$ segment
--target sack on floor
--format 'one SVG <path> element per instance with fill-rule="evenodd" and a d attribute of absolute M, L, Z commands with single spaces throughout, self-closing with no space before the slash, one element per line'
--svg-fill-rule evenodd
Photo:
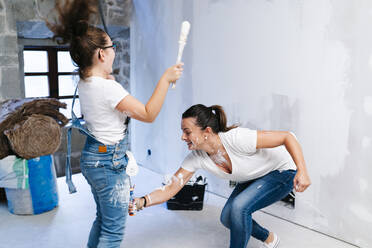
<path fill-rule="evenodd" d="M 28 171 L 27 160 L 19 158 L 15 156 L 9 156 L 0 160 L 0 188 L 23 189 L 28 189 L 29 186 L 28 181 Z"/>
<path fill-rule="evenodd" d="M 4 158 L 9 155 L 16 155 L 23 158 L 29 159 L 52 153 L 57 150 L 60 144 L 61 135 L 60 126 L 64 126 L 68 123 L 68 119 L 64 115 L 59 112 L 59 108 L 66 108 L 66 104 L 58 101 L 57 99 L 47 98 L 28 98 L 26 99 L 12 99 L 0 103 L 0 159 Z"/>

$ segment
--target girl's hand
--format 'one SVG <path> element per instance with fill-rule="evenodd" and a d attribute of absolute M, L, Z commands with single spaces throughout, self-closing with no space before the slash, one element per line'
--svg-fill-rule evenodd
<path fill-rule="evenodd" d="M 309 177 L 307 173 L 308 172 L 304 172 L 298 171 L 297 172 L 294 179 L 294 189 L 298 192 L 302 192 L 304 191 L 310 186 L 311 182 Z"/>
<path fill-rule="evenodd" d="M 179 63 L 179 64 L 174 65 L 168 68 L 164 73 L 162 77 L 169 83 L 173 83 L 178 80 L 181 76 L 183 71 L 183 63 Z"/>
<path fill-rule="evenodd" d="M 139 210 L 135 208 L 135 206 L 132 201 L 129 201 L 128 209 L 128 213 L 130 216 L 132 212 L 133 216 L 137 210 L 138 211 Z"/>

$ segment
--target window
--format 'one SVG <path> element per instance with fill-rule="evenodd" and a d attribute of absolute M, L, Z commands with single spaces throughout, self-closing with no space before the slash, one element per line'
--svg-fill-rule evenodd
<path fill-rule="evenodd" d="M 77 67 L 73 65 L 69 52 L 67 47 L 55 47 L 25 46 L 23 51 L 24 63 L 24 75 L 25 97 L 49 97 L 56 98 L 67 104 L 67 109 L 60 109 L 60 112 L 64 114 L 66 117 L 71 118 L 71 109 L 73 96 L 79 77 L 77 71 Z M 79 98 L 76 98 L 75 102 L 74 111 L 77 117 L 81 117 Z"/>

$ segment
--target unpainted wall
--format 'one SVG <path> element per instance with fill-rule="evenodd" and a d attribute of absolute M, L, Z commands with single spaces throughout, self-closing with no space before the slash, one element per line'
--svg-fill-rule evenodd
<path fill-rule="evenodd" d="M 133 93 L 144 101 L 148 99 L 158 79 L 166 67 L 174 63 L 176 58 L 180 25 L 183 20 L 191 21 L 191 32 L 184 52 L 185 72 L 176 89 L 170 91 L 158 119 L 152 125 L 135 122 L 133 144 L 136 156 L 145 166 L 163 174 L 174 173 L 188 152 L 181 140 L 180 120 L 182 112 L 192 104 L 201 103 L 208 105 L 217 104 L 224 106 L 230 123 L 239 123 L 243 126 L 263 130 L 290 130 L 296 134 L 302 146 L 312 182 L 311 186 L 305 193 L 297 194 L 295 210 L 275 205 L 264 210 L 273 214 L 362 247 L 372 247 L 372 240 L 369 233 L 372 228 L 372 187 L 369 178 L 372 173 L 371 162 L 372 130 L 372 70 L 372 2 L 367 0 L 352 1 L 346 0 L 323 0 L 301 1 L 285 0 L 250 1 L 238 0 L 230 1 L 216 0 L 194 1 L 147 1 L 135 0 L 131 30 L 132 80 Z M 227 197 L 231 191 L 227 183 L 208 174 L 209 190 Z M 151 157 L 146 153 L 149 148 L 153 151 Z"/>

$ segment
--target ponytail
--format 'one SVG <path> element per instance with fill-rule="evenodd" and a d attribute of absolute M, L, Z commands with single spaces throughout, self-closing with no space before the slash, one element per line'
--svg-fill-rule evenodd
<path fill-rule="evenodd" d="M 89 22 L 93 14 L 97 14 L 97 4 L 95 0 L 56 0 L 55 7 L 54 9 L 57 13 L 57 18 L 55 18 L 55 23 L 52 23 L 45 19 L 47 27 L 54 33 L 53 39 L 57 41 L 58 44 L 64 44 L 69 43 L 76 37 L 84 37 L 89 27 Z"/>
<path fill-rule="evenodd" d="M 75 64 L 79 69 L 79 76 L 83 79 L 89 76 L 89 69 L 92 65 L 92 59 L 95 54 L 97 49 L 105 47 L 107 43 L 107 39 L 108 35 L 101 29 L 89 24 L 98 11 L 97 0 L 56 0 L 55 8 L 54 9 L 57 13 L 57 17 L 54 23 L 45 20 L 46 24 L 50 30 L 54 33 L 53 40 L 60 44 L 70 44 L 70 55 Z"/>
<path fill-rule="evenodd" d="M 197 104 L 192 106 L 188 109 L 182 114 L 182 119 L 192 117 L 196 118 L 196 125 L 200 127 L 203 130 L 209 126 L 213 131 L 214 133 L 225 132 L 237 127 L 237 125 L 227 126 L 227 120 L 226 115 L 223 109 L 220 105 L 214 105 L 207 107 L 201 104 Z"/>
<path fill-rule="evenodd" d="M 211 113 L 215 115 L 218 122 L 219 130 L 217 133 L 220 132 L 226 132 L 232 129 L 237 127 L 236 125 L 228 126 L 227 125 L 227 118 L 225 113 L 223 109 L 220 105 L 213 105 L 209 108 L 211 108 Z"/>

